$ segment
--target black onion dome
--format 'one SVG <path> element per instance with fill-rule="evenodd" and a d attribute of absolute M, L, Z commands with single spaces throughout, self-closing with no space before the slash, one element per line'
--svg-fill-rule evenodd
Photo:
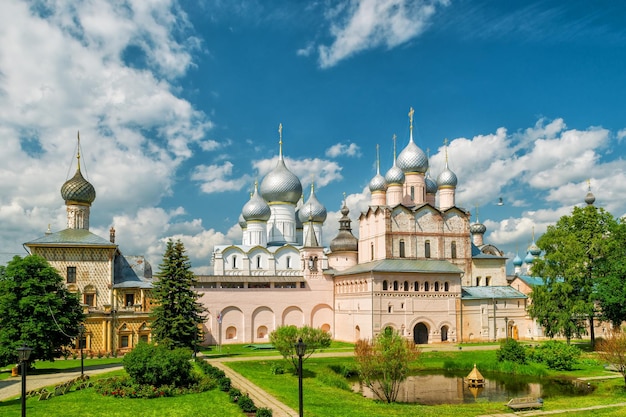
<path fill-rule="evenodd" d="M 349 251 L 354 252 L 358 251 L 358 239 L 352 234 L 350 225 L 351 221 L 349 217 L 348 218 L 349 210 L 344 202 L 343 206 L 341 210 L 342 216 L 339 221 L 340 225 L 338 234 L 330 243 L 330 248 L 331 252 L 336 252 Z"/>
<path fill-rule="evenodd" d="M 96 191 L 92 184 L 87 181 L 82 175 L 79 167 L 74 176 L 69 180 L 65 182 L 61 188 L 61 194 L 63 199 L 68 202 L 91 205 L 96 197 Z"/>

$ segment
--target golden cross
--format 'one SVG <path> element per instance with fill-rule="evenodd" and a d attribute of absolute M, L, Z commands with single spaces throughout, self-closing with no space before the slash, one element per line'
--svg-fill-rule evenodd
<path fill-rule="evenodd" d="M 408 114 L 410 119 L 410 126 L 412 130 L 413 124 L 413 120 L 414 110 L 411 106 Z"/>

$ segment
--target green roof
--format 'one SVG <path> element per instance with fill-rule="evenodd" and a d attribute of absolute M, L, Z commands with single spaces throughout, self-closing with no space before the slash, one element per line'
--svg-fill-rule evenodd
<path fill-rule="evenodd" d="M 419 273 L 438 273 L 459 274 L 463 272 L 460 268 L 448 261 L 431 259 L 386 259 L 382 260 L 369 262 L 357 265 L 342 271 L 338 271 L 333 274 L 336 276 L 350 275 L 367 272 L 396 272 Z"/>
<path fill-rule="evenodd" d="M 462 289 L 462 294 L 461 296 L 463 300 L 468 299 L 502 299 L 506 298 L 511 299 L 524 299 L 528 297 L 519 291 L 510 286 L 489 286 L 469 287 L 464 286 Z"/>
<path fill-rule="evenodd" d="M 66 229 L 58 232 L 47 234 L 35 240 L 25 243 L 26 246 L 60 246 L 64 245 L 79 246 L 102 246 L 114 248 L 118 246 L 117 245 L 84 229 Z"/>

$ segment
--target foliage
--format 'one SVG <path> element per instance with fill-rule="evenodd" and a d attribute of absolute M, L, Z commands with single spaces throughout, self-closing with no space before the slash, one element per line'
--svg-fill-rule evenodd
<path fill-rule="evenodd" d="M 273 375 L 277 375 L 284 374 L 285 371 L 283 365 L 280 363 L 276 362 L 272 362 L 270 366 L 270 371 Z"/>
<path fill-rule="evenodd" d="M 247 413 L 256 412 L 257 409 L 252 399 L 247 395 L 243 395 L 241 396 L 240 396 L 237 402 L 242 411 Z"/>
<path fill-rule="evenodd" d="M 531 360 L 546 364 L 550 369 L 559 370 L 572 370 L 581 354 L 580 348 L 555 340 L 551 340 L 541 345 L 540 345 L 532 350 L 530 356 Z"/>
<path fill-rule="evenodd" d="M 230 378 L 226 377 L 222 377 L 218 379 L 218 385 L 220 390 L 224 392 L 229 392 L 231 388 L 231 382 Z"/>
<path fill-rule="evenodd" d="M 169 340 L 172 347 L 186 347 L 197 351 L 201 336 L 200 325 L 204 319 L 203 314 L 205 310 L 197 300 L 199 296 L 192 288 L 196 281 L 195 276 L 191 270 L 191 266 L 183 244 L 180 240 L 174 242 L 169 239 L 157 277 L 158 281 L 154 285 L 154 298 L 157 305 L 152 312 L 152 333 L 156 342 Z"/>
<path fill-rule="evenodd" d="M 320 382 L 325 385 L 331 387 L 351 391 L 351 387 L 346 378 L 341 375 L 334 372 L 324 371 L 326 372 L 320 372 L 316 375 Z"/>
<path fill-rule="evenodd" d="M 272 417 L 273 415 L 273 413 L 271 409 L 269 408 L 258 408 L 256 412 L 255 417 Z"/>
<path fill-rule="evenodd" d="M 366 340 L 358 340 L 355 349 L 355 359 L 360 376 L 363 381 L 374 393 L 378 398 L 389 403 L 394 402 L 397 398 L 399 391 L 400 383 L 407 377 L 410 370 L 410 362 L 416 359 L 420 353 L 413 342 L 404 338 L 397 332 L 391 328 L 387 328 L 372 341 Z"/>
<path fill-rule="evenodd" d="M 598 277 L 595 283 L 596 298 L 600 307 L 601 318 L 612 323 L 614 328 L 618 329 L 622 322 L 626 320 L 626 223 L 623 218 L 612 227 L 610 234 L 610 239 L 606 239 L 607 248 L 606 255 L 599 264 L 599 272 Z"/>
<path fill-rule="evenodd" d="M 242 395 L 242 392 L 238 389 L 233 387 L 232 386 L 228 392 L 231 401 L 236 403 L 241 395 Z"/>
<path fill-rule="evenodd" d="M 270 333 L 270 341 L 286 360 L 290 361 L 297 372 L 298 366 L 298 358 L 296 350 L 296 345 L 300 338 L 306 346 L 305 353 L 302 360 L 304 361 L 309 358 L 312 354 L 318 350 L 330 347 L 331 339 L 330 334 L 320 329 L 308 326 L 298 327 L 291 325 L 277 327 L 277 329 Z"/>
<path fill-rule="evenodd" d="M 346 364 L 333 364 L 328 367 L 333 370 L 336 373 L 343 376 L 345 378 L 350 378 L 356 376 L 358 376 L 359 373 L 355 366 L 350 366 Z"/>
<path fill-rule="evenodd" d="M 135 383 L 140 384 L 152 385 L 158 387 L 165 385 L 172 385 L 176 387 L 186 386 L 193 382 L 192 365 L 190 361 L 191 357 L 191 353 L 188 349 L 182 348 L 171 349 L 167 344 L 158 344 L 140 342 L 133 350 L 126 354 L 123 360 L 123 364 L 126 371 Z"/>
<path fill-rule="evenodd" d="M 598 343 L 598 356 L 604 361 L 612 365 L 619 372 L 623 375 L 625 387 L 626 387 L 626 332 L 622 331 L 614 331 L 608 338 L 604 339 Z"/>
<path fill-rule="evenodd" d="M 184 387 L 177 387 L 173 385 L 166 385 L 156 386 L 148 384 L 140 384 L 125 375 L 121 377 L 112 377 L 99 380 L 94 384 L 96 392 L 106 396 L 110 396 L 120 398 L 142 398 L 147 399 L 165 397 L 172 397 L 178 395 L 203 392 L 215 388 L 215 381 L 207 377 L 200 378 L 191 385 Z"/>
<path fill-rule="evenodd" d="M 590 205 L 582 208 L 575 206 L 571 215 L 561 217 L 556 225 L 550 226 L 537 242 L 538 247 L 544 252 L 543 258 L 536 259 L 532 268 L 532 273 L 543 278 L 545 284 L 534 286 L 531 296 L 533 301 L 528 310 L 530 315 L 540 323 L 549 337 L 562 334 L 570 341 L 572 337 L 578 337 L 585 333 L 585 320 L 589 321 L 591 332 L 594 328 L 595 304 L 598 297 L 596 290 L 597 278 L 605 271 L 610 269 L 607 264 L 607 255 L 612 234 L 618 223 L 610 214 L 602 209 Z M 593 344 L 594 334 L 590 336 Z"/>
<path fill-rule="evenodd" d="M 62 355 L 64 347 L 72 345 L 78 332 L 78 327 L 85 319 L 78 297 L 67 290 L 62 277 L 44 258 L 36 255 L 30 255 L 23 258 L 16 256 L 0 271 L 0 365 L 18 363 L 17 348 L 25 344 L 33 349 L 30 360 L 51 360 Z"/>
<path fill-rule="evenodd" d="M 526 348 L 520 343 L 513 339 L 509 338 L 501 342 L 500 348 L 497 352 L 497 357 L 498 361 L 510 361 L 516 363 L 522 364 L 526 364 Z"/>

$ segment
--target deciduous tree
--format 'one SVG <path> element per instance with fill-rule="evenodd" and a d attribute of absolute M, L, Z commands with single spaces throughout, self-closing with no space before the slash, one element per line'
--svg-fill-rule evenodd
<path fill-rule="evenodd" d="M 193 289 L 196 280 L 182 242 L 169 240 L 157 275 L 158 279 L 154 286 L 154 299 L 157 304 L 152 313 L 152 330 L 155 341 L 167 341 L 173 348 L 180 347 L 185 347 L 196 350 L 200 342 L 201 331 L 199 326 L 204 320 L 203 314 L 205 310 L 197 300 L 199 296 Z"/>
<path fill-rule="evenodd" d="M 23 258 L 16 256 L 6 266 L 0 269 L 0 364 L 18 363 L 17 348 L 25 344 L 32 348 L 31 360 L 53 360 L 62 354 L 64 348 L 71 345 L 78 334 L 78 326 L 85 318 L 77 295 L 69 292 L 64 285 L 63 277 L 43 258 L 35 255 L 30 255 Z"/>
<path fill-rule="evenodd" d="M 611 333 L 610 337 L 602 340 L 597 347 L 598 355 L 602 360 L 607 362 L 614 366 L 624 377 L 624 383 L 626 388 L 626 334 L 623 330 L 617 329 Z"/>
<path fill-rule="evenodd" d="M 328 348 L 331 342 L 330 334 L 321 329 L 315 328 L 309 326 L 297 327 L 293 325 L 279 326 L 277 329 L 270 333 L 270 341 L 276 349 L 280 352 L 282 356 L 294 366 L 294 371 L 298 369 L 298 358 L 295 346 L 300 338 L 306 346 L 305 354 L 303 357 L 303 362 L 315 352 L 321 349 Z"/>
<path fill-rule="evenodd" d="M 410 363 L 418 358 L 420 352 L 412 341 L 407 340 L 391 328 L 387 328 L 373 340 L 358 340 L 355 347 L 355 359 L 360 376 L 363 381 L 374 393 L 380 399 L 389 403 L 396 401 L 399 391 L 400 383 L 406 379 L 410 371 Z"/>

